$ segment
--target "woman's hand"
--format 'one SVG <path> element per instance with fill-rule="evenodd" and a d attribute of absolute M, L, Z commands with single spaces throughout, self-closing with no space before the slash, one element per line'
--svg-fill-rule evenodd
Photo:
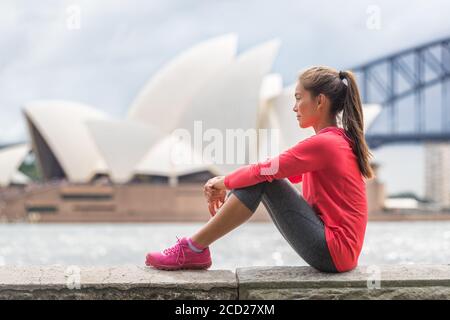
<path fill-rule="evenodd" d="M 209 211 L 212 217 L 215 215 L 217 210 L 222 206 L 225 201 L 226 195 L 226 189 L 224 183 L 224 176 L 219 176 L 208 180 L 204 187 L 204 192 L 206 199 L 207 197 Z"/>

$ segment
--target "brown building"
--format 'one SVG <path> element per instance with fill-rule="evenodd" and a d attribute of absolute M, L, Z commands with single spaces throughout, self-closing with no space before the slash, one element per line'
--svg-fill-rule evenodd
<path fill-rule="evenodd" d="M 206 222 L 210 217 L 206 201 L 203 194 L 203 183 L 181 183 L 176 186 L 171 186 L 165 183 L 134 183 L 120 185 L 102 184 L 72 184 L 64 182 L 58 182 L 39 185 L 32 185 L 25 187 L 11 187 L 0 191 L 0 220 L 12 222 L 151 222 Z M 383 191 L 382 185 L 374 179 L 366 184 L 370 211 L 382 209 Z M 262 203 L 250 221 L 272 221 Z M 294 185 L 301 191 L 301 184 Z"/>

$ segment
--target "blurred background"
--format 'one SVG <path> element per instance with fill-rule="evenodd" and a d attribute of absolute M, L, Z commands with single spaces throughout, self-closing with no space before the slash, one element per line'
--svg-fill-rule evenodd
<path fill-rule="evenodd" d="M 82 265 L 143 264 L 146 251 L 163 249 L 173 243 L 176 235 L 190 235 L 210 218 L 201 187 L 211 177 L 228 172 L 241 164 L 209 160 L 190 144 L 178 144 L 170 134 L 180 128 L 195 138 L 197 121 L 201 122 L 203 133 L 209 129 L 263 129 L 278 133 L 275 150 L 284 149 L 315 133 L 309 129 L 299 129 L 292 111 L 294 87 L 299 71 L 313 65 L 328 65 L 340 70 L 352 70 L 357 76 L 364 105 L 366 139 L 374 156 L 371 162 L 377 177 L 367 183 L 369 222 L 359 264 L 424 263 L 449 263 L 450 257 L 450 24 L 446 13 L 450 11 L 450 3 L 446 1 L 189 1 L 4 1 L 0 5 L 0 218 L 0 265 L 28 265 L 69 264 Z M 251 220 L 212 245 L 213 267 L 217 269 L 256 265 L 305 265 L 280 235 L 261 204 Z M 175 163 L 173 155 L 174 148 L 178 156 L 200 157 L 206 161 Z M 275 144 L 256 133 L 258 155 L 269 144 Z M 253 151 L 236 149 L 249 158 Z M 263 254 L 263 248 L 270 248 L 271 255 Z"/>

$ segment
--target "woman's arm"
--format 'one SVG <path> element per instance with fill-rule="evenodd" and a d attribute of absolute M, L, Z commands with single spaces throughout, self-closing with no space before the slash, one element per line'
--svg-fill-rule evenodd
<path fill-rule="evenodd" d="M 235 170 L 227 175 L 223 179 L 223 186 L 227 189 L 231 189 L 244 187 L 252 185 L 265 181 L 271 182 L 275 179 L 280 179 L 292 177 L 293 180 L 299 182 L 299 177 L 304 173 L 324 169 L 333 159 L 333 154 L 334 150 L 333 143 L 326 135 L 316 135 L 307 138 L 301 141 L 294 146 L 286 150 L 277 156 L 262 162 L 246 165 Z"/>

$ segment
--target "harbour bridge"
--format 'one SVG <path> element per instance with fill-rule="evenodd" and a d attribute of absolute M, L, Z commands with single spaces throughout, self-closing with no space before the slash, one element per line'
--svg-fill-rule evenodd
<path fill-rule="evenodd" d="M 408 143 L 446 141 L 450 141 L 450 37 L 404 50 L 375 60 L 360 66 L 351 69 L 357 77 L 363 102 L 380 104 L 382 108 L 380 113 L 366 131 L 366 140 L 370 148 L 376 148 L 387 143 L 401 142 Z"/>

